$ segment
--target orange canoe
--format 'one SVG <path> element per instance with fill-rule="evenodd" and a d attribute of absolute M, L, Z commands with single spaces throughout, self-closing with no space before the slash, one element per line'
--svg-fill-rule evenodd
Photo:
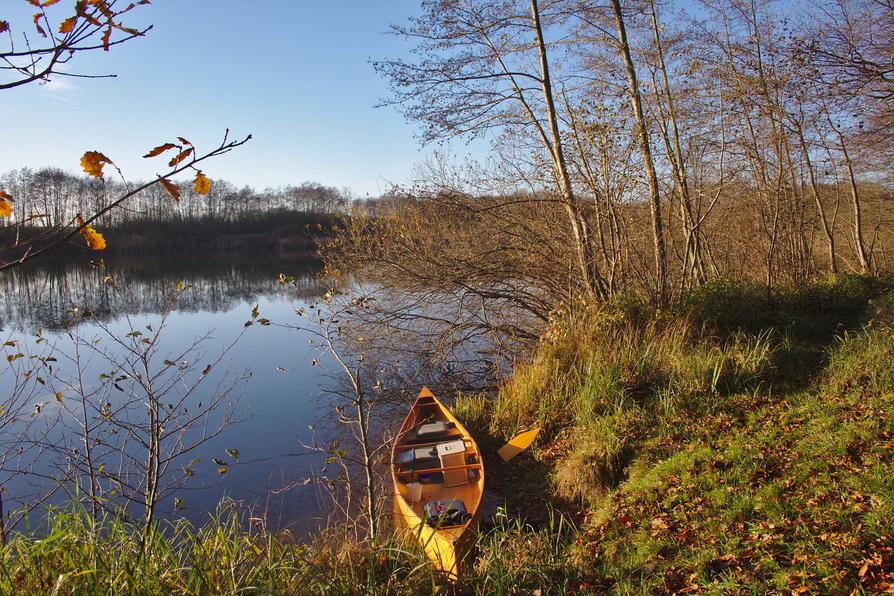
<path fill-rule="evenodd" d="M 414 403 L 401 428 L 392 449 L 391 465 L 394 488 L 395 527 L 403 528 L 421 544 L 425 552 L 438 569 L 455 579 L 460 571 L 464 559 L 474 542 L 475 527 L 481 515 L 481 504 L 484 488 L 484 471 L 478 447 L 468 432 L 454 416 L 425 386 Z"/>

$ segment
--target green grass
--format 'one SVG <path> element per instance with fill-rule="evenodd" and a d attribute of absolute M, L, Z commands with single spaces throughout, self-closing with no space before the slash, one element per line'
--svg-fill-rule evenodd
<path fill-rule="evenodd" d="M 492 431 L 509 435 L 523 427 L 542 425 L 546 432 L 541 452 L 554 460 L 554 490 L 579 501 L 587 516 L 583 534 L 569 556 L 618 593 L 674 592 L 690 587 L 713 592 L 778 592 L 802 589 L 823 593 L 891 589 L 894 581 L 894 350 L 891 283 L 871 278 L 841 277 L 798 288 L 783 288 L 770 307 L 754 288 L 722 282 L 701 289 L 659 319 L 648 322 L 604 306 L 558 321 L 529 365 L 516 372 L 494 401 Z"/>
<path fill-rule="evenodd" d="M 359 542 L 326 533 L 311 542 L 296 544 L 280 535 L 245 529 L 232 511 L 222 513 L 200 529 L 179 522 L 156 533 L 143 545 L 143 534 L 136 528 L 113 519 L 93 521 L 83 509 L 52 514 L 45 535 L 14 534 L 1 552 L 0 594 L 239 594 L 411 594 L 453 592 L 473 594 L 507 593 L 519 590 L 545 589 L 545 593 L 562 593 L 583 583 L 566 555 L 578 531 L 557 515 L 548 526 L 537 529 L 502 514 L 493 528 L 480 534 L 474 563 L 458 584 L 435 572 L 419 549 L 390 537 L 372 542 Z"/>

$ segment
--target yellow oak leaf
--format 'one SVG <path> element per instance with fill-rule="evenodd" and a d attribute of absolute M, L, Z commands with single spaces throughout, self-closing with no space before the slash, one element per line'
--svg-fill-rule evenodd
<path fill-rule="evenodd" d="M 89 247 L 94 250 L 99 251 L 106 249 L 106 242 L 104 238 L 101 234 L 91 227 L 87 226 L 84 231 L 85 239 Z"/>
<path fill-rule="evenodd" d="M 82 217 L 78 214 L 77 219 L 78 224 L 81 228 L 81 232 L 84 236 L 87 244 L 91 249 L 98 251 L 104 250 L 106 247 L 106 242 L 103 236 L 93 228 L 85 223 Z"/>
<path fill-rule="evenodd" d="M 12 196 L 8 193 L 0 189 L 0 217 L 11 217 L 13 212 L 13 204 L 14 200 Z"/>
<path fill-rule="evenodd" d="M 160 178 L 159 180 L 165 189 L 171 196 L 175 201 L 180 201 L 180 187 L 176 184 L 164 178 Z"/>
<path fill-rule="evenodd" d="M 194 191 L 201 195 L 206 195 L 210 192 L 212 184 L 211 180 L 201 171 L 198 171 L 195 177 L 194 182 Z"/>
<path fill-rule="evenodd" d="M 110 164 L 114 163 L 110 159 L 100 152 L 96 151 L 87 151 L 81 159 L 81 166 L 85 172 L 91 176 L 99 178 L 103 178 L 103 168 L 106 163 Z"/>

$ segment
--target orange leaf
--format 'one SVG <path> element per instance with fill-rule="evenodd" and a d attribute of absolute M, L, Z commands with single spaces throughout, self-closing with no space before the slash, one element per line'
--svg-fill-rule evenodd
<path fill-rule="evenodd" d="M 171 143 L 166 143 L 156 147 L 150 151 L 150 152 L 143 156 L 145 158 L 151 158 L 159 155 L 164 152 L 177 147 L 177 146 Z"/>
<path fill-rule="evenodd" d="M 88 225 L 83 231 L 87 245 L 92 249 L 98 251 L 104 250 L 106 247 L 106 242 L 104 236 Z"/>
<path fill-rule="evenodd" d="M 106 242 L 103 236 L 93 228 L 85 224 L 84 220 L 79 213 L 77 217 L 78 226 L 81 226 L 81 232 L 84 236 L 87 244 L 91 249 L 99 251 L 106 249 Z"/>
<path fill-rule="evenodd" d="M 48 7 L 58 3 L 61 0 L 44 0 L 41 5 L 43 7 Z"/>
<path fill-rule="evenodd" d="M 206 195 L 210 192 L 212 184 L 211 180 L 201 171 L 198 171 L 195 177 L 194 182 L 194 188 L 195 192 L 201 195 Z"/>
<path fill-rule="evenodd" d="M 169 167 L 174 167 L 180 163 L 188 157 L 193 153 L 193 149 L 191 147 L 181 152 L 175 157 L 170 160 L 168 164 Z"/>
<path fill-rule="evenodd" d="M 41 36 L 46 37 L 46 33 L 38 21 L 43 17 L 43 13 L 37 13 L 33 15 L 33 20 L 38 32 Z"/>
<path fill-rule="evenodd" d="M 59 29 L 59 33 L 66 34 L 72 31 L 74 27 L 77 20 L 77 16 L 72 16 L 67 19 L 61 23 Z"/>
<path fill-rule="evenodd" d="M 164 178 L 160 178 L 159 180 L 165 189 L 171 196 L 175 201 L 180 201 L 180 187 L 176 184 Z"/>
<path fill-rule="evenodd" d="M 12 217 L 13 207 L 12 203 L 4 199 L 0 199 L 0 217 Z"/>
<path fill-rule="evenodd" d="M 111 36 L 112 32 L 112 28 L 110 25 L 103 34 L 102 39 L 103 47 L 104 51 L 109 51 L 110 41 Z"/>
<path fill-rule="evenodd" d="M 81 166 L 85 172 L 91 176 L 99 178 L 103 178 L 103 167 L 105 163 L 111 164 L 113 163 L 110 159 L 100 152 L 96 151 L 87 151 L 81 159 Z"/>
<path fill-rule="evenodd" d="M 0 34 L 9 30 L 9 23 L 6 21 L 0 21 Z"/>
<path fill-rule="evenodd" d="M 182 137 L 178 137 L 178 139 L 181 143 L 192 146 L 192 143 L 191 143 L 186 139 Z"/>

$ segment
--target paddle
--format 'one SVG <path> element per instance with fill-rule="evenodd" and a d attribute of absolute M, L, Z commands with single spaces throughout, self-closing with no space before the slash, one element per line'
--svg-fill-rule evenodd
<path fill-rule="evenodd" d="M 502 447 L 497 452 L 504 462 L 508 461 L 532 444 L 540 430 L 540 426 L 533 429 L 522 433 L 512 438 Z"/>

